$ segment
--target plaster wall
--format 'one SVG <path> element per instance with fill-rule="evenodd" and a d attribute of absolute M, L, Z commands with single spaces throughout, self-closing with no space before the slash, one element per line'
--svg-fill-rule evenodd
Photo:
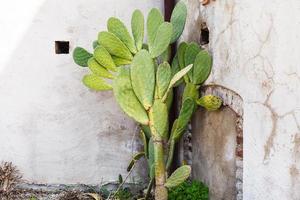
<path fill-rule="evenodd" d="M 73 62 L 70 54 L 55 54 L 54 41 L 59 40 L 70 41 L 70 53 L 76 45 L 92 50 L 92 41 L 96 39 L 98 31 L 106 29 L 106 21 L 111 16 L 119 17 L 129 25 L 132 11 L 137 8 L 142 10 L 146 14 L 153 7 L 163 8 L 163 2 L 159 0 L 136 0 L 30 0 L 24 1 L 12 0 L 1 3 L 0 12 L 0 132 L 0 161 L 11 161 L 18 167 L 23 174 L 25 181 L 39 183 L 58 183 L 73 184 L 77 183 L 96 184 L 116 180 L 119 173 L 125 174 L 128 161 L 138 147 L 136 126 L 118 107 L 111 92 L 96 93 L 88 90 L 81 82 L 82 76 L 87 73 L 86 69 L 79 68 Z M 139 181 L 139 175 L 145 175 L 145 169 L 139 168 L 131 178 L 131 181 Z"/>
<path fill-rule="evenodd" d="M 243 99 L 244 166 L 243 200 L 260 200 L 264 199 L 273 200 L 291 199 L 296 200 L 300 199 L 300 92 L 300 69 L 299 65 L 300 59 L 299 55 L 300 49 L 300 2 L 296 0 L 278 1 L 280 0 L 269 1 L 253 0 L 249 1 L 227 0 L 223 1 L 219 0 L 213 1 L 206 7 L 202 6 L 198 0 L 188 0 L 189 13 L 187 29 L 181 39 L 200 42 L 200 34 L 201 24 L 205 21 L 210 31 L 208 48 L 213 56 L 213 71 L 207 83 L 215 83 L 231 89 L 239 94 Z"/>

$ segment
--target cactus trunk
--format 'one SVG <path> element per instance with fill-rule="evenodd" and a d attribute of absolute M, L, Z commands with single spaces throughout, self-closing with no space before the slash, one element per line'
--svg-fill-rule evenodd
<path fill-rule="evenodd" d="M 168 191 L 166 187 L 165 188 L 166 178 L 166 170 L 164 156 L 164 149 L 163 140 L 161 137 L 157 137 L 156 139 L 155 137 L 153 141 L 154 145 L 154 150 L 155 170 L 155 186 L 156 184 L 155 191 L 155 199 L 158 200 L 167 200 L 168 198 Z"/>

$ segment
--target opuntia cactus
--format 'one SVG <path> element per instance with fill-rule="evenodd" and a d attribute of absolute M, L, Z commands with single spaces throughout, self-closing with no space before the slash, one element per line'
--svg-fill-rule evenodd
<path fill-rule="evenodd" d="M 76 48 L 73 53 L 74 61 L 81 66 L 88 66 L 92 73 L 83 77 L 83 81 L 86 86 L 96 91 L 113 90 L 117 102 L 125 113 L 141 125 L 141 136 L 144 146 L 144 152 L 140 152 L 135 155 L 129 165 L 129 171 L 136 161 L 142 157 L 147 157 L 150 171 L 149 175 L 151 179 L 147 193 L 146 200 L 155 179 L 155 200 L 168 200 L 168 189 L 181 183 L 189 177 L 192 168 L 185 165 L 178 169 L 167 178 L 168 170 L 172 163 L 175 145 L 184 133 L 187 125 L 196 109 L 197 104 L 209 110 L 216 110 L 221 106 L 222 102 L 220 98 L 211 95 L 199 98 L 198 90 L 208 77 L 212 66 L 212 59 L 209 53 L 194 43 L 181 43 L 172 62 L 170 60 L 170 45 L 179 38 L 184 28 L 187 12 L 184 2 L 179 2 L 174 9 L 171 18 L 171 22 L 165 22 L 160 11 L 154 8 L 149 12 L 146 24 L 147 44 L 143 44 L 144 38 L 144 17 L 141 11 L 137 10 L 133 12 L 131 23 L 132 37 L 125 25 L 118 19 L 113 17 L 108 20 L 107 31 L 99 32 L 97 41 L 93 42 L 94 53 L 92 54 L 80 47 Z M 179 116 L 172 125 L 169 132 L 169 112 L 173 97 L 173 88 L 184 83 L 185 87 L 182 100 L 182 105 Z M 112 85 L 106 82 L 105 79 L 112 79 Z"/>

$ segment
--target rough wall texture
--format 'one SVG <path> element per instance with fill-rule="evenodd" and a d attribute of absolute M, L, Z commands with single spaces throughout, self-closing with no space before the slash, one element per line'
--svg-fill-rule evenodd
<path fill-rule="evenodd" d="M 92 50 L 91 43 L 97 36 L 98 31 L 106 29 L 106 20 L 111 16 L 119 17 L 129 24 L 132 11 L 137 7 L 145 13 L 153 7 L 162 8 L 163 2 L 156 0 L 148 1 L 120 0 L 33 0 L 23 1 L 11 0 L 2 4 L 0 8 L 1 45 L 0 51 L 0 161 L 11 161 L 18 166 L 27 181 L 42 183 L 61 183 L 70 184 L 77 183 L 96 184 L 103 182 L 115 180 L 120 172 L 125 174 L 127 163 L 137 148 L 136 125 L 122 113 L 115 101 L 111 92 L 97 93 L 92 92 L 82 85 L 80 80 L 87 70 L 81 69 L 74 64 L 70 55 L 55 55 L 54 50 L 54 40 L 65 40 L 70 41 L 70 52 L 76 44 Z M 139 169 L 136 173 L 143 174 L 145 170 Z M 133 176 L 131 180 L 138 181 L 138 176 Z"/>
<path fill-rule="evenodd" d="M 247 1 L 227 0 L 223 1 L 217 0 L 205 7 L 201 6 L 198 0 L 189 0 L 189 15 L 188 29 L 182 38 L 199 41 L 201 21 L 206 23 L 210 31 L 209 51 L 213 54 L 214 63 L 213 71 L 208 82 L 222 85 L 235 91 L 243 98 L 244 117 L 244 200 L 260 200 L 264 199 L 273 200 L 291 199 L 295 200 L 300 199 L 300 158 L 300 108 L 299 104 L 300 96 L 300 69 L 299 65 L 300 39 L 300 4 L 299 0 L 273 1 L 263 1 L 257 0 Z"/>
<path fill-rule="evenodd" d="M 236 129 L 236 124 L 237 116 L 230 108 L 226 107 L 216 112 L 209 112 L 202 109 L 198 109 L 193 120 L 192 126 L 193 130 L 192 140 L 193 148 L 193 160 L 192 164 L 193 168 L 193 178 L 199 179 L 209 184 L 210 192 L 210 200 L 217 200 L 223 199 L 230 200 L 234 200 L 236 196 L 236 186 L 235 188 L 236 181 L 235 177 L 236 167 L 235 163 Z"/>

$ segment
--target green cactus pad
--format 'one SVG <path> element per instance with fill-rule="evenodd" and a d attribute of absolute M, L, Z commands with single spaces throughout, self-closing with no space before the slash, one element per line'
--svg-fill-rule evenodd
<path fill-rule="evenodd" d="M 168 109 L 166 104 L 162 102 L 158 99 L 156 100 L 155 100 L 153 105 L 151 109 L 150 108 L 149 117 L 150 119 L 153 127 L 154 127 L 156 131 L 159 135 L 157 137 L 167 138 L 168 136 Z M 153 132 L 152 134 L 154 134 Z"/>
<path fill-rule="evenodd" d="M 180 67 L 180 69 L 182 69 L 186 66 L 185 63 L 185 59 L 184 61 L 185 56 L 185 52 L 187 47 L 188 47 L 188 44 L 185 42 L 184 42 L 180 43 L 180 44 L 177 51 L 179 65 Z"/>
<path fill-rule="evenodd" d="M 189 97 L 193 99 L 195 103 L 196 101 L 199 97 L 198 87 L 192 83 L 188 82 L 190 83 L 186 83 L 182 97 L 182 101 L 185 102 L 183 101 Z"/>
<path fill-rule="evenodd" d="M 113 79 L 114 76 L 105 68 L 98 63 L 94 58 L 90 58 L 88 61 L 88 66 L 89 68 L 95 75 L 106 78 Z"/>
<path fill-rule="evenodd" d="M 147 19 L 147 30 L 148 44 L 152 47 L 156 36 L 157 31 L 159 27 L 164 21 L 164 19 L 161 13 L 157 8 L 153 8 L 149 13 Z"/>
<path fill-rule="evenodd" d="M 188 123 L 194 111 L 194 108 L 195 104 L 193 99 L 189 98 L 187 98 L 183 103 L 180 113 L 177 120 L 175 121 L 177 122 L 172 125 L 176 127 L 172 127 L 172 139 L 176 141 L 178 141 L 180 138 Z"/>
<path fill-rule="evenodd" d="M 176 187 L 177 186 L 184 182 L 190 175 L 191 173 L 191 167 L 188 165 L 183 165 L 174 171 L 171 175 L 166 181 L 165 186 L 168 188 Z"/>
<path fill-rule="evenodd" d="M 174 42 L 179 38 L 183 31 L 185 26 L 187 14 L 187 8 L 184 2 L 181 1 L 177 3 L 173 11 L 171 16 L 171 20 L 170 20 L 173 26 L 173 32 L 171 42 L 172 43 Z"/>
<path fill-rule="evenodd" d="M 149 158 L 148 149 L 148 140 L 146 135 L 143 130 L 140 130 L 140 137 L 143 143 L 144 153 L 145 151 L 146 158 Z"/>
<path fill-rule="evenodd" d="M 133 54 L 135 54 L 137 51 L 134 42 L 133 38 L 130 35 L 126 27 L 123 22 L 122 22 L 118 19 L 114 17 L 112 17 L 108 20 L 107 25 L 107 27 L 108 31 L 112 33 L 120 39 Z"/>
<path fill-rule="evenodd" d="M 94 55 L 88 52 L 88 51 L 81 47 L 76 47 L 73 52 L 73 58 L 74 62 L 80 66 L 85 67 L 89 66 L 87 64 L 87 63 L 89 59 Z"/>
<path fill-rule="evenodd" d="M 145 50 L 140 50 L 135 56 L 132 62 L 131 67 L 131 76 L 132 86 L 135 93 L 139 100 L 143 105 L 146 110 L 147 110 L 151 107 L 153 103 L 155 84 L 155 66 L 153 61 L 149 53 Z"/>
<path fill-rule="evenodd" d="M 98 43 L 102 46 L 112 55 L 129 60 L 132 60 L 132 55 L 130 51 L 122 41 L 116 36 L 112 33 L 104 31 L 98 34 Z"/>
<path fill-rule="evenodd" d="M 162 54 L 168 47 L 170 43 L 173 31 L 173 27 L 171 23 L 167 22 L 163 22 L 158 28 L 156 34 L 152 43 L 149 43 L 149 51 L 152 58 L 155 58 Z"/>
<path fill-rule="evenodd" d="M 88 74 L 90 75 L 85 75 L 82 80 L 83 83 L 89 88 L 96 91 L 101 91 L 110 90 L 112 89 L 111 85 L 107 84 L 102 78 L 94 74 Z"/>
<path fill-rule="evenodd" d="M 185 52 L 184 56 L 185 66 L 187 66 L 194 63 L 195 59 L 197 55 L 201 50 L 201 49 L 198 44 L 197 44 L 193 42 L 189 44 L 186 49 Z M 189 70 L 188 76 L 191 81 L 193 81 L 193 70 L 191 70 L 190 72 Z"/>
<path fill-rule="evenodd" d="M 152 137 L 151 137 L 148 143 L 148 148 L 149 156 L 148 163 L 150 172 L 149 174 L 151 179 L 155 177 L 154 156 L 154 146 Z"/>
<path fill-rule="evenodd" d="M 178 58 L 178 54 L 176 54 L 172 61 L 172 65 L 171 63 L 172 67 L 171 68 L 172 72 L 172 76 L 173 76 L 180 71 L 179 63 Z M 183 82 L 183 81 L 182 77 L 174 86 L 175 87 L 179 85 Z"/>
<path fill-rule="evenodd" d="M 96 49 L 99 45 L 97 40 L 96 40 L 92 43 L 93 49 Z"/>
<path fill-rule="evenodd" d="M 156 76 L 157 88 L 157 92 L 158 98 L 162 98 L 167 90 L 169 83 L 171 79 L 172 73 L 170 65 L 166 62 L 164 62 L 158 66 Z"/>
<path fill-rule="evenodd" d="M 221 107 L 222 103 L 222 99 L 216 96 L 212 95 L 208 95 L 201 97 L 198 101 L 197 99 L 197 104 L 205 108 L 209 111 L 213 111 L 217 110 Z"/>
<path fill-rule="evenodd" d="M 144 37 L 144 17 L 141 11 L 139 10 L 135 10 L 132 15 L 131 24 L 132 34 L 134 38 L 135 44 L 136 47 L 139 52 L 142 48 Z"/>
<path fill-rule="evenodd" d="M 123 67 L 119 67 L 119 72 L 115 79 L 114 78 L 113 90 L 117 101 L 120 106 L 126 114 L 134 119 L 138 122 L 142 124 L 147 125 L 149 124 L 149 120 L 146 112 L 133 91 L 130 79 L 130 72 L 129 68 Z"/>
<path fill-rule="evenodd" d="M 103 66 L 107 69 L 112 71 L 116 71 L 116 66 L 111 56 L 107 50 L 102 46 L 98 46 L 94 51 L 94 57 L 97 61 L 97 62 Z"/>
<path fill-rule="evenodd" d="M 166 99 L 169 91 L 177 82 L 178 81 L 186 74 L 192 69 L 193 65 L 190 65 L 186 67 L 175 74 L 171 80 L 168 87 L 167 91 L 163 97 L 162 99 L 163 103 Z"/>
<path fill-rule="evenodd" d="M 114 62 L 117 67 L 125 65 L 127 65 L 131 64 L 132 61 L 121 58 L 114 56 L 112 56 L 112 58 Z"/>
<path fill-rule="evenodd" d="M 212 58 L 210 54 L 206 51 L 200 51 L 197 55 L 194 63 L 193 72 L 193 83 L 196 84 L 203 84 L 209 76 L 210 73 L 212 68 Z"/>

